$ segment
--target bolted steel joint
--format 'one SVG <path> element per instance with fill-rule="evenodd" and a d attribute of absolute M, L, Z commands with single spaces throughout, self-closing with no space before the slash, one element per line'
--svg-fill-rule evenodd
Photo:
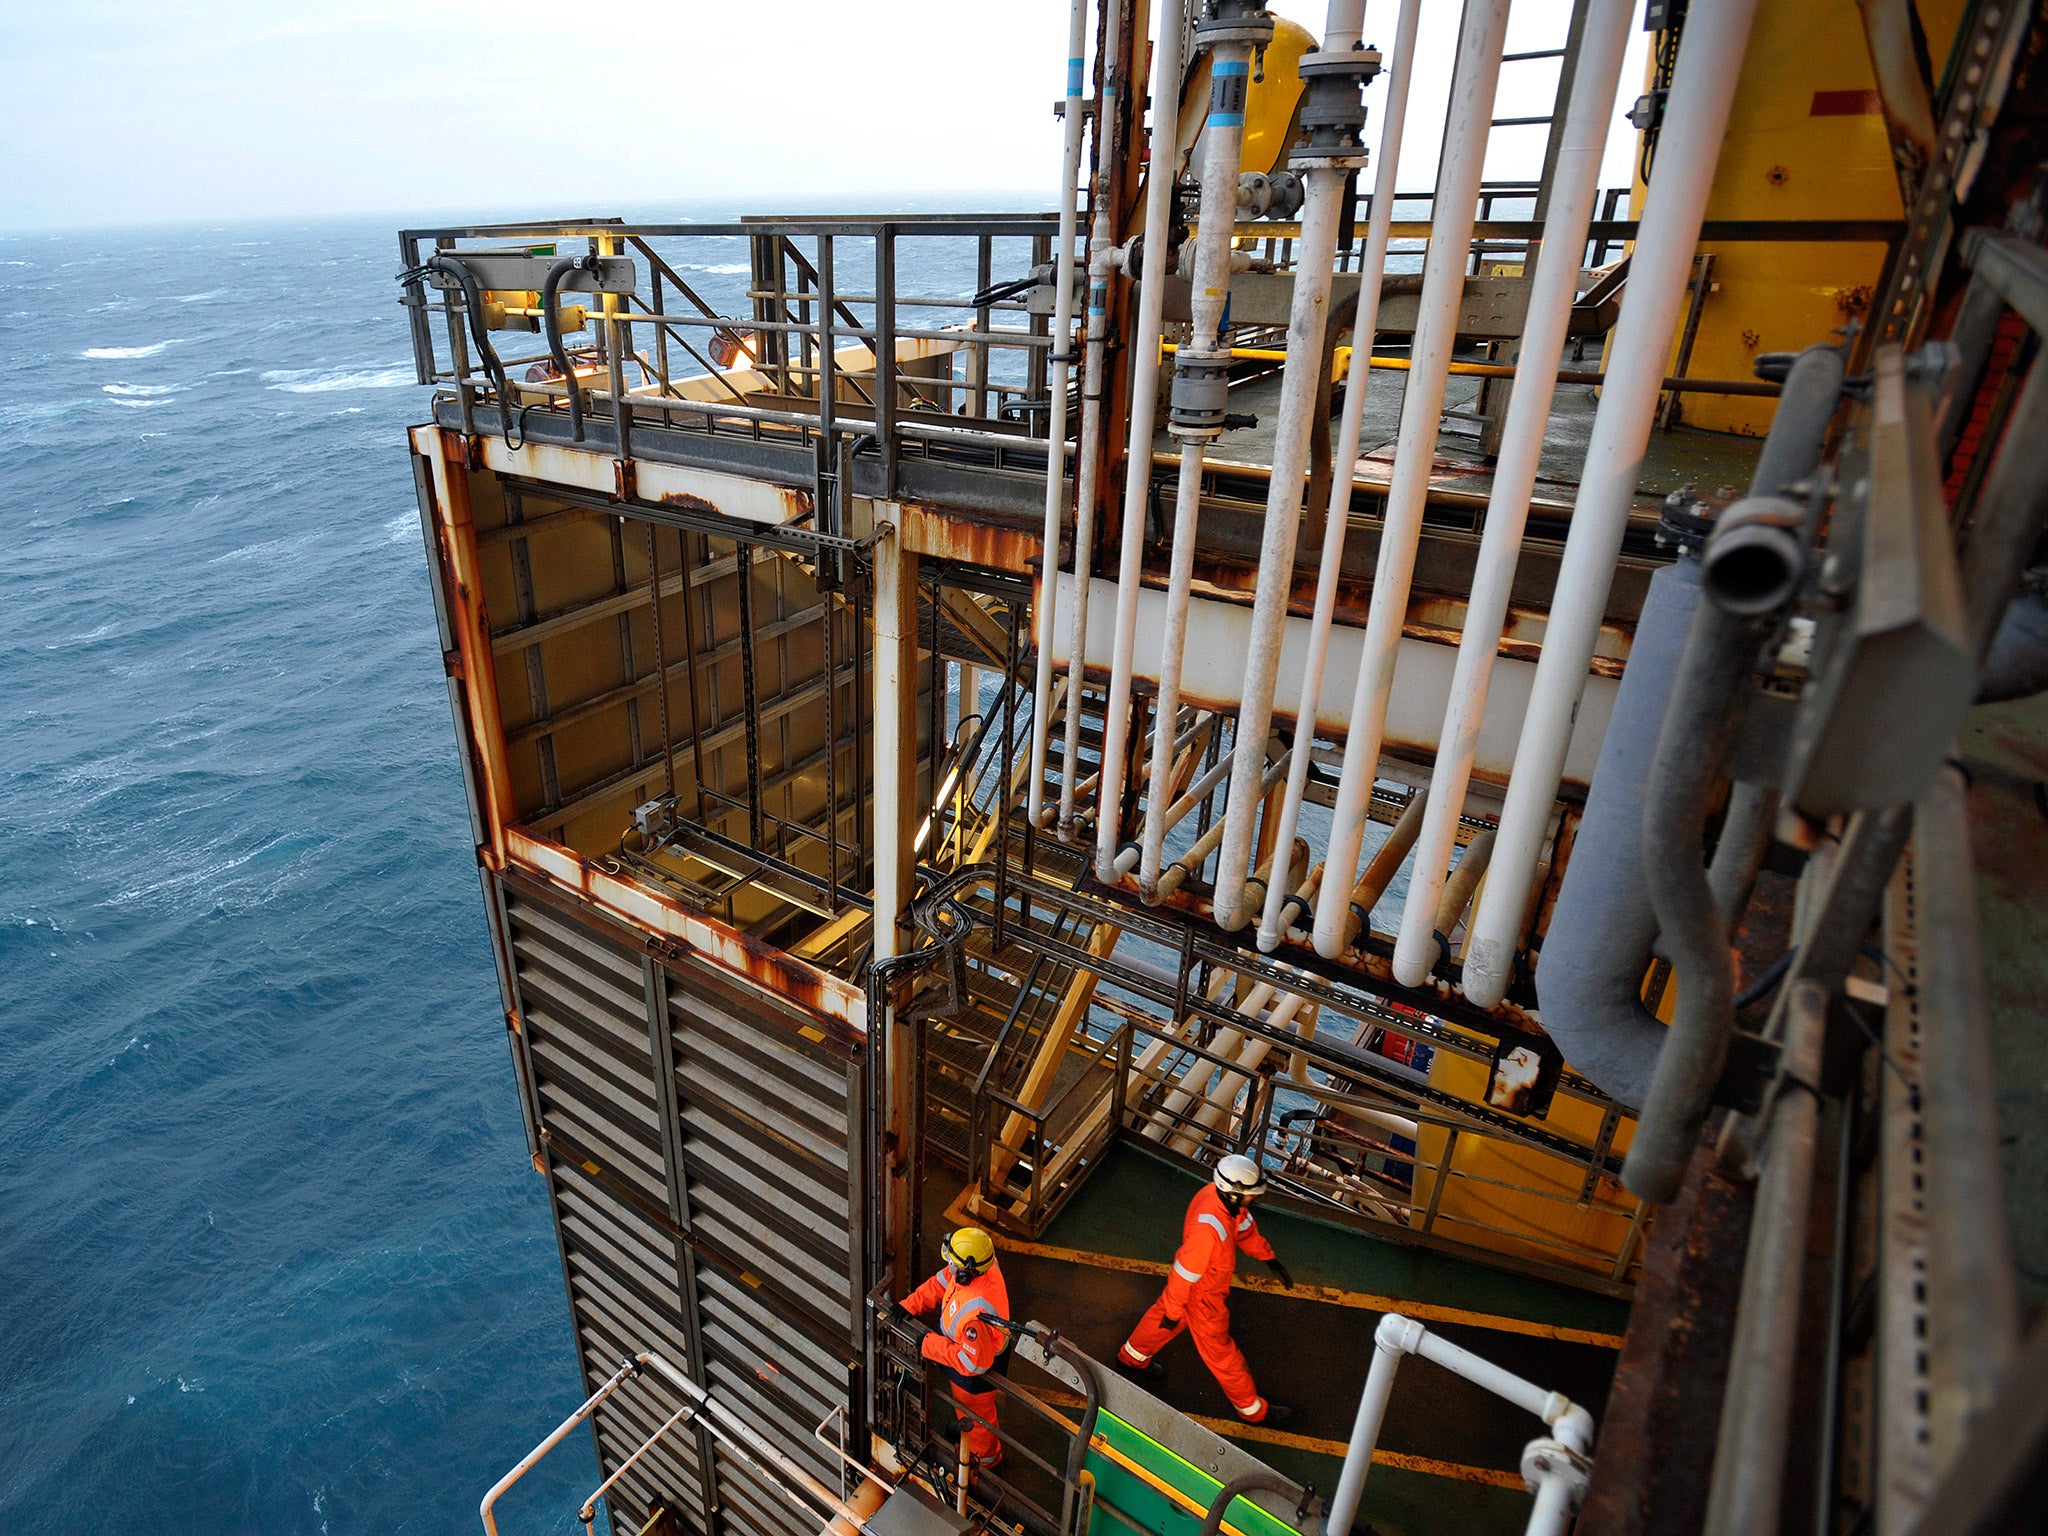
<path fill-rule="evenodd" d="M 1230 357 L 1228 351 L 1196 352 L 1184 349 L 1177 354 L 1170 400 L 1169 427 L 1178 436 L 1214 437 L 1224 430 L 1227 412 Z"/>
<path fill-rule="evenodd" d="M 1736 503 L 1721 513 L 1702 554 L 1702 581 L 1709 597 L 1726 612 L 1747 619 L 1774 613 L 1795 599 L 1806 576 L 1805 507 L 1782 496 L 1751 496 Z"/>
<path fill-rule="evenodd" d="M 1274 33 L 1276 23 L 1266 11 L 1267 0 L 1209 0 L 1206 16 L 1195 27 L 1195 46 L 1197 50 L 1223 43 L 1248 43 L 1262 52 Z"/>
<path fill-rule="evenodd" d="M 1298 118 L 1305 137 L 1291 151 L 1288 164 L 1297 169 L 1324 168 L 1348 170 L 1363 166 L 1367 157 L 1359 138 L 1367 116 L 1361 94 L 1363 86 L 1378 74 L 1382 58 L 1376 50 L 1360 47 L 1331 53 L 1309 52 L 1299 63 L 1298 72 L 1307 87 Z"/>
<path fill-rule="evenodd" d="M 1574 1512 L 1580 1507 L 1590 1482 L 1590 1461 L 1586 1456 L 1555 1439 L 1540 1436 L 1526 1445 L 1521 1459 L 1520 1470 L 1527 1488 L 1533 1494 L 1545 1482 L 1560 1482 L 1567 1491 L 1568 1508 Z"/>

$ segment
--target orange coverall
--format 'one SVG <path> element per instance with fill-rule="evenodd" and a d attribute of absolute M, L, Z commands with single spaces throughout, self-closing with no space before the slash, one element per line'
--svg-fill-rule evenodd
<path fill-rule="evenodd" d="M 1119 1352 L 1122 1361 L 1141 1368 L 1186 1325 L 1201 1357 L 1240 1417 L 1255 1424 L 1266 1417 L 1268 1405 L 1258 1392 L 1241 1350 L 1231 1338 L 1227 1300 L 1239 1248 L 1258 1260 L 1273 1260 L 1275 1252 L 1260 1233 L 1248 1208 L 1232 1216 L 1213 1185 L 1204 1187 L 1191 1201 L 1184 1219 L 1183 1237 L 1162 1295 L 1147 1311 Z"/>
<path fill-rule="evenodd" d="M 994 1366 L 1008 1343 L 1006 1332 L 989 1319 L 1009 1317 L 1007 1289 L 999 1265 L 995 1263 L 972 1281 L 958 1282 L 950 1265 L 942 1269 L 905 1298 L 902 1306 L 915 1317 L 938 1310 L 938 1327 L 921 1341 L 921 1355 L 939 1365 L 948 1377 L 953 1401 L 992 1424 L 998 1420 L 998 1395 L 984 1374 Z M 958 1416 L 965 1447 L 978 1465 L 991 1469 L 1002 1461 L 1002 1443 L 991 1429 L 962 1414 Z"/>

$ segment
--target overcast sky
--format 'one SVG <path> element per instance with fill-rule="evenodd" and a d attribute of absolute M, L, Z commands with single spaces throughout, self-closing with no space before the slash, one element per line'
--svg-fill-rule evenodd
<path fill-rule="evenodd" d="M 765 212 L 778 203 L 850 206 L 882 196 L 981 196 L 1013 206 L 1049 206 L 1058 175 L 1058 128 L 1049 106 L 1062 87 L 1066 4 L 1053 0 L 609 0 L 587 6 L 505 0 L 9 0 L 0 28 L 0 230 L 332 214 L 510 213 L 559 216 L 711 201 Z M 1426 3 L 1402 186 L 1432 181 L 1458 8 L 1447 0 Z M 1519 0 L 1509 49 L 1553 46 L 1562 39 L 1567 0 Z M 1555 64 L 1507 65 L 1500 104 L 1517 112 L 1547 111 Z M 1533 175 L 1542 130 L 1496 130 L 1488 176 Z M 1398 0 L 1368 0 L 1366 38 L 1390 49 Z M 1321 33 L 1322 0 L 1275 0 L 1272 9 Z M 1627 180 L 1625 127 L 1611 146 L 1607 184 Z M 1640 89 L 1642 34 L 1637 32 L 1621 95 Z M 1372 89 L 1367 143 L 1377 144 L 1384 79 Z"/>

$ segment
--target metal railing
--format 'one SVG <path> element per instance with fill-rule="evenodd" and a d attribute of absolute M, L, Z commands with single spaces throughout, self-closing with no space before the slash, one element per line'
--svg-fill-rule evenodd
<path fill-rule="evenodd" d="M 1078 1038 L 1062 1058 L 1058 1074 L 1067 1081 L 1035 1106 L 1002 1089 L 983 1085 L 975 1097 L 970 1156 L 970 1180 L 981 1188 L 983 1201 L 1007 1203 L 1013 1222 L 1028 1232 L 1041 1233 L 1119 1131 L 1131 1072 L 1133 1029 L 1122 1021 L 1105 1036 Z"/>
<path fill-rule="evenodd" d="M 538 437 L 568 441 L 562 426 L 589 406 L 585 440 L 630 466 L 636 426 L 771 443 L 809 453 L 816 527 L 841 533 L 840 484 L 855 453 L 879 458 L 881 495 L 893 495 L 898 457 L 967 448 L 995 466 L 1035 437 L 1041 441 L 1014 467 L 1042 474 L 1049 323 L 1018 298 L 1051 257 L 1055 218 L 1037 214 L 750 220 L 720 224 L 633 224 L 604 219 L 405 230 L 399 240 L 416 375 L 421 384 L 450 385 L 463 431 L 492 429 L 515 445 Z M 574 251 L 606 263 L 595 308 L 544 302 L 539 275 Z M 482 257 L 491 272 L 531 277 L 523 289 L 490 289 L 484 316 L 472 314 L 460 281 L 436 260 L 475 264 Z M 588 339 L 564 349 L 566 376 L 551 344 L 526 356 L 497 358 L 488 331 L 568 332 Z"/>
<path fill-rule="evenodd" d="M 1024 978 L 1023 996 L 1043 987 L 1037 969 L 1057 967 L 1095 987 L 1048 1094 L 1034 1102 L 985 1071 L 976 1085 L 970 1177 L 980 1182 L 989 1216 L 1035 1237 L 1111 1137 L 1136 1135 L 1201 1164 L 1236 1151 L 1257 1157 L 1286 1191 L 1347 1220 L 1461 1248 L 1519 1257 L 1555 1273 L 1626 1285 L 1640 1255 L 1644 1210 L 1614 1188 L 1622 1160 L 1613 1148 L 1624 1112 L 1589 1082 L 1562 1067 L 1544 1114 L 1512 1114 L 1380 1051 L 1342 1046 L 1348 1038 L 1404 1041 L 1442 1056 L 1491 1065 L 1502 1039 L 1392 1004 L 1357 987 L 1280 965 L 1158 915 L 1012 869 L 1000 961 Z M 1226 973 L 1251 986 L 1266 982 L 1320 1010 L 1317 1031 L 1302 1034 L 1239 1007 L 1209 980 Z M 951 942 L 994 932 L 995 871 L 984 866 L 958 873 L 928 897 L 967 917 Z M 1406 1148 L 1359 1133 L 1360 1115 L 1400 1116 L 1422 1130 Z M 1615 1229 L 1611 1244 L 1554 1229 L 1549 1217 L 1573 1213 Z M 1097 955 L 1071 934 L 1109 922 L 1124 932 L 1118 949 Z M 1500 1202 L 1530 1207 L 1529 1219 L 1493 1220 L 1487 1207 Z M 1174 955 L 1174 966 L 1163 970 L 1140 955 Z M 983 972 L 962 967 L 970 991 Z"/>

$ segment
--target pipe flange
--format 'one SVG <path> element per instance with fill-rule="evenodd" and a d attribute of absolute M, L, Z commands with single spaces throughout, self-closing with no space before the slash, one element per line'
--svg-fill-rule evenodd
<path fill-rule="evenodd" d="M 1660 546 L 1674 548 L 1682 554 L 1695 554 L 1704 547 L 1715 526 L 1715 510 L 1711 504 L 1698 498 L 1689 483 L 1668 494 L 1663 504 L 1655 537 Z"/>
<path fill-rule="evenodd" d="M 1262 50 L 1275 33 L 1275 21 L 1266 11 L 1267 0 L 1210 0 L 1209 14 L 1194 27 L 1196 50 L 1222 43 L 1246 43 Z"/>
<path fill-rule="evenodd" d="M 1326 52 L 1313 50 L 1305 54 L 1297 64 L 1296 72 L 1306 85 L 1322 79 L 1352 77 L 1360 88 L 1376 77 L 1382 66 L 1382 57 L 1376 49 L 1360 45 L 1351 49 Z"/>
<path fill-rule="evenodd" d="M 1214 437 L 1224 430 L 1228 404 L 1230 356 L 1228 351 L 1200 352 L 1184 349 L 1177 354 L 1170 400 L 1169 427 L 1176 435 Z"/>
<path fill-rule="evenodd" d="M 1532 1494 L 1548 1481 L 1562 1483 L 1566 1489 L 1569 1509 L 1574 1512 L 1580 1507 L 1589 1484 L 1591 1463 L 1587 1457 L 1556 1439 L 1540 1437 L 1526 1444 L 1519 1467 L 1526 1487 Z"/>

